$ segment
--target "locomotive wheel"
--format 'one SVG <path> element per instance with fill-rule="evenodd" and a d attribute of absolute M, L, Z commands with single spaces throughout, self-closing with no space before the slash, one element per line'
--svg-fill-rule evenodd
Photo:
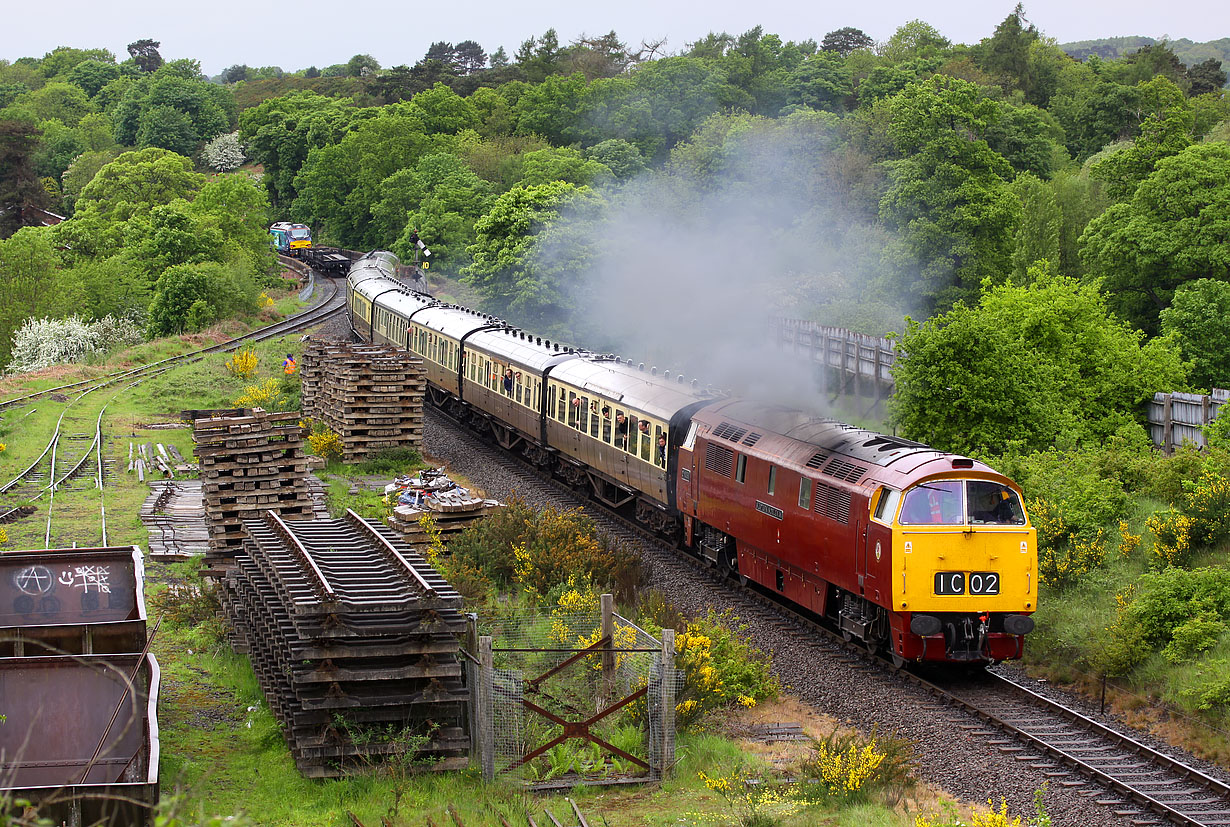
<path fill-rule="evenodd" d="M 906 661 L 904 657 L 897 653 L 895 649 L 890 649 L 889 652 L 891 661 L 894 668 L 900 670 L 905 667 Z"/>

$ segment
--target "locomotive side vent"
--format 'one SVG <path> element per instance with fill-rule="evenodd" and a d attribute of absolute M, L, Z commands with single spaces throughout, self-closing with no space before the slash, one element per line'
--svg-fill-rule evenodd
<path fill-rule="evenodd" d="M 755 445 L 761 437 L 763 435 L 753 432 L 743 439 L 742 444 L 750 447 Z"/>
<path fill-rule="evenodd" d="M 825 468 L 822 472 L 823 474 L 852 483 L 856 483 L 863 475 L 867 469 L 861 466 L 855 465 L 838 457 L 834 457 Z"/>
<path fill-rule="evenodd" d="M 705 465 L 706 469 L 726 477 L 730 477 L 732 470 L 734 452 L 711 441 L 706 443 Z"/>
<path fill-rule="evenodd" d="M 727 422 L 723 422 L 713 430 L 714 436 L 737 443 L 747 434 L 747 429 L 734 426 Z"/>
<path fill-rule="evenodd" d="M 818 452 L 806 463 L 806 467 L 816 469 L 820 468 L 828 457 L 828 454 L 824 452 Z"/>
<path fill-rule="evenodd" d="M 843 524 L 848 524 L 849 520 L 852 498 L 850 493 L 837 489 L 822 482 L 817 482 L 814 503 L 814 510 L 830 519 Z"/>

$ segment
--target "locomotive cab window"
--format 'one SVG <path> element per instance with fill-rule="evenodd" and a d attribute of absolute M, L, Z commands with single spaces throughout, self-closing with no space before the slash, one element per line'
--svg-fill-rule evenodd
<path fill-rule="evenodd" d="M 875 504 L 873 519 L 887 523 L 891 522 L 896 512 L 902 494 L 895 489 L 882 488 L 878 493 Z"/>
<path fill-rule="evenodd" d="M 901 512 L 900 523 L 907 525 L 960 525 L 964 523 L 964 511 L 963 502 L 964 486 L 962 481 L 941 480 L 920 484 L 905 492 L 904 502 Z"/>
<path fill-rule="evenodd" d="M 975 525 L 1025 525 L 1025 515 L 1018 496 L 1011 488 L 993 481 L 971 480 L 967 482 L 967 499 L 969 511 L 969 523 Z"/>

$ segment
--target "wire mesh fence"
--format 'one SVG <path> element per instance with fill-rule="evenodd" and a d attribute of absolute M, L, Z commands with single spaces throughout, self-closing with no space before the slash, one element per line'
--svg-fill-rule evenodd
<path fill-rule="evenodd" d="M 471 693 L 471 740 L 485 777 L 510 776 L 536 787 L 609 784 L 660 778 L 674 761 L 675 699 L 683 687 L 683 676 L 674 666 L 674 631 L 666 630 L 660 640 L 614 612 L 610 596 L 603 595 L 601 611 L 532 612 L 506 617 L 483 629 L 491 634 L 470 637 L 477 650 L 466 661 Z"/>

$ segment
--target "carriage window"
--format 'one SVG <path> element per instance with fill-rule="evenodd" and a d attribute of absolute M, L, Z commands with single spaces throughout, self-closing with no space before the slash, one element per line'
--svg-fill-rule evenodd
<path fill-rule="evenodd" d="M 906 492 L 900 520 L 901 524 L 920 525 L 959 525 L 964 522 L 963 495 L 964 484 L 960 481 L 935 481 L 920 484 Z"/>
<path fill-rule="evenodd" d="M 560 422 L 564 422 L 568 407 L 566 397 L 566 392 L 565 388 L 561 387 L 559 389 L 559 404 L 557 416 Z"/>
<path fill-rule="evenodd" d="M 798 506 L 803 509 L 810 510 L 811 506 L 812 486 L 812 481 L 806 477 L 801 477 L 800 482 L 798 498 Z"/>
<path fill-rule="evenodd" d="M 777 469 L 775 465 L 770 465 L 767 490 L 768 495 L 772 496 L 775 492 Z"/>
<path fill-rule="evenodd" d="M 628 446 L 628 440 L 629 430 L 631 426 L 629 419 L 624 411 L 616 409 L 614 424 L 614 446 L 626 451 Z"/>
<path fill-rule="evenodd" d="M 569 392 L 569 419 L 568 423 L 570 427 L 576 428 L 580 428 L 581 400 L 575 393 Z"/>
<path fill-rule="evenodd" d="M 735 476 L 735 480 L 740 483 L 745 483 L 747 456 L 740 453 L 737 460 Z"/>
<path fill-rule="evenodd" d="M 597 399 L 590 403 L 590 436 L 596 439 L 599 438 L 599 430 L 600 416 Z"/>
<path fill-rule="evenodd" d="M 555 413 L 556 408 L 555 401 L 555 396 L 553 393 L 549 393 L 547 399 L 547 418 L 555 418 L 556 414 Z"/>
<path fill-rule="evenodd" d="M 651 461 L 652 443 L 652 437 L 649 430 L 649 422 L 646 420 L 642 420 L 639 427 L 640 439 L 640 455 L 641 459 L 647 462 Z"/>
<path fill-rule="evenodd" d="M 656 431 L 653 449 L 654 462 L 660 467 L 666 467 L 667 461 L 667 449 L 668 451 L 666 432 L 661 426 L 655 426 Z"/>
<path fill-rule="evenodd" d="M 601 409 L 602 419 L 602 439 L 606 444 L 611 444 L 612 440 L 613 427 L 612 415 L 610 407 L 604 404 Z"/>

